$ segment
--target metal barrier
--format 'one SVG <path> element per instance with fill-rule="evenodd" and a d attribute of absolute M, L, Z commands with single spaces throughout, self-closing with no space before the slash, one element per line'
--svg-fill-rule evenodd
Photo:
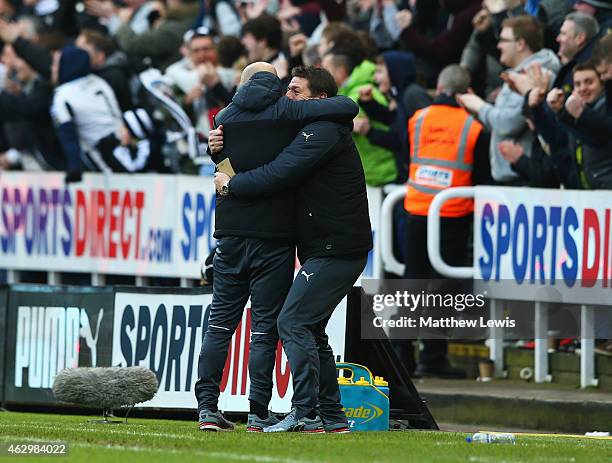
<path fill-rule="evenodd" d="M 475 267 L 453 267 L 444 262 L 440 253 L 440 209 L 447 200 L 458 197 L 474 197 L 478 187 L 458 187 L 443 190 L 434 197 L 428 212 L 428 229 L 427 248 L 430 261 L 435 270 L 448 278 L 475 278 Z M 598 381 L 595 377 L 595 359 L 594 355 L 595 339 L 594 307 L 587 305 L 581 305 L 581 321 L 580 386 L 584 388 L 598 385 Z M 396 203 L 404 198 L 405 190 L 403 187 L 391 192 L 385 199 L 381 208 L 380 239 L 380 248 L 383 264 L 381 272 L 385 270 L 402 276 L 404 267 L 393 255 L 392 223 L 393 219 L 392 212 Z M 549 303 L 541 301 L 534 301 L 535 319 L 534 337 L 535 341 L 534 361 L 535 365 L 534 378 L 536 383 L 550 382 L 552 378 L 549 372 L 548 355 L 548 324 Z M 490 328 L 489 337 L 490 359 L 495 363 L 495 377 L 502 377 L 506 375 L 503 368 L 503 327 Z M 500 299 L 490 299 L 490 319 L 502 319 L 502 305 Z"/>

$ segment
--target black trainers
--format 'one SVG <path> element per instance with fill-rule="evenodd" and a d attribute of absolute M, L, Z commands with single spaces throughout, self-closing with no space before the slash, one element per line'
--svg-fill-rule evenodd
<path fill-rule="evenodd" d="M 234 431 L 234 425 L 229 420 L 225 419 L 219 411 L 214 412 L 205 409 L 199 412 L 199 429 L 202 431 L 210 431 L 214 432 L 225 431 Z"/>
<path fill-rule="evenodd" d="M 324 428 L 326 433 L 343 434 L 351 432 L 348 422 L 330 422 L 324 421 Z"/>

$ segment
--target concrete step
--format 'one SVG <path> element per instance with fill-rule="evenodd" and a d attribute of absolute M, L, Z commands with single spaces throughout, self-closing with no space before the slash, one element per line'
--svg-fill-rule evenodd
<path fill-rule="evenodd" d="M 612 392 L 596 390 L 581 390 L 560 384 L 547 384 L 539 385 L 512 380 L 496 380 L 486 383 L 477 382 L 473 380 L 458 380 L 420 379 L 413 382 L 437 421 L 469 425 L 528 429 L 544 431 L 574 433 L 580 434 L 591 431 L 612 431 Z"/>

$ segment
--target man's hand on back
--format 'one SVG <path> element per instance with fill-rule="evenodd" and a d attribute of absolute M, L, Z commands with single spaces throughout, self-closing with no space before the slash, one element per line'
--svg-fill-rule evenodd
<path fill-rule="evenodd" d="M 220 125 L 217 129 L 213 129 L 209 131 L 208 145 L 210 150 L 212 154 L 216 154 L 220 152 L 223 148 L 223 125 Z"/>

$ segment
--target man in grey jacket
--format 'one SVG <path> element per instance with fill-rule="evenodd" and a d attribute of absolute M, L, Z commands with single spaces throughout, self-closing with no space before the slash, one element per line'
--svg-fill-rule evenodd
<path fill-rule="evenodd" d="M 457 97 L 460 103 L 469 111 L 475 114 L 482 123 L 492 132 L 490 148 L 491 174 L 494 180 L 500 184 L 511 185 L 522 185 L 521 180 L 501 154 L 498 144 L 506 140 L 513 140 L 522 146 L 526 155 L 530 155 L 534 134 L 528 130 L 526 119 L 523 114 L 523 97 L 511 89 L 508 84 L 504 84 L 493 106 L 474 94 L 464 94 Z M 553 52 L 547 49 L 542 49 L 543 37 L 541 26 L 535 18 L 527 15 L 511 17 L 503 22 L 498 45 L 501 63 L 514 72 L 520 72 L 535 63 L 555 74 L 560 68 L 559 60 Z"/>

